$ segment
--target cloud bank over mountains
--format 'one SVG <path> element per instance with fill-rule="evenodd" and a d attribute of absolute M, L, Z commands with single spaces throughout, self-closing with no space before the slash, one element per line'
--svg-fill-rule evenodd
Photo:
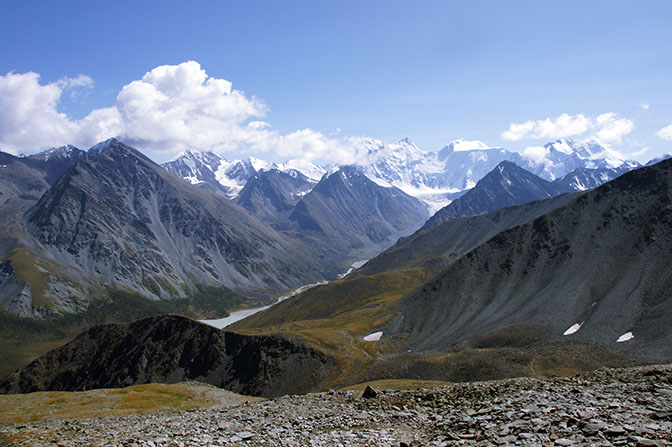
<path fill-rule="evenodd" d="M 40 75 L 34 72 L 0 74 L 0 150 L 15 153 L 36 151 L 43 148 L 67 144 L 86 147 L 111 137 L 117 137 L 134 146 L 156 152 L 175 153 L 189 148 L 202 151 L 211 150 L 219 152 L 240 151 L 270 153 L 283 158 L 296 158 L 341 164 L 354 163 L 364 155 L 352 137 L 336 137 L 306 127 L 283 135 L 264 119 L 269 109 L 262 100 L 235 89 L 230 81 L 209 76 L 197 61 L 188 61 L 177 65 L 165 65 L 154 68 L 141 78 L 122 87 L 113 106 L 95 109 L 82 119 L 75 119 L 60 110 L 59 106 L 65 94 L 75 99 L 95 88 L 94 80 L 85 75 L 64 78 L 47 84 L 40 84 Z M 607 147 L 620 143 L 635 127 L 634 122 L 610 111 L 591 118 L 582 114 L 571 115 L 564 113 L 555 118 L 512 123 L 500 136 L 504 141 L 543 140 L 578 137 L 584 141 L 593 140 Z M 656 132 L 658 137 L 672 142 L 672 124 Z M 524 152 L 533 158 L 543 158 L 540 147 L 533 144 Z"/>
<path fill-rule="evenodd" d="M 303 129 L 282 135 L 263 120 L 268 108 L 260 99 L 233 88 L 229 81 L 208 76 L 197 61 L 190 61 L 179 64 L 159 66 L 148 72 L 140 79 L 125 85 L 117 96 L 115 106 L 96 109 L 79 121 L 58 110 L 60 99 L 66 93 L 76 96 L 81 89 L 93 88 L 93 79 L 83 75 L 73 78 L 65 78 L 45 85 L 41 84 L 39 74 L 32 72 L 20 74 L 12 72 L 0 77 L 0 149 L 11 152 L 33 151 L 50 146 L 68 144 L 86 147 L 111 137 L 119 137 L 138 147 L 172 153 L 188 148 L 223 151 L 246 149 L 308 159 L 329 158 L 336 160 L 347 160 L 349 153 L 341 142 L 311 129 Z"/>

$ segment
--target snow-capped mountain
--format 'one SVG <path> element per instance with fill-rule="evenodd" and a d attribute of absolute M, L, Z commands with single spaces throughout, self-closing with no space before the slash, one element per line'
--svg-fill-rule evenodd
<path fill-rule="evenodd" d="M 531 149 L 526 152 L 526 157 L 529 163 L 528 167 L 530 171 L 541 177 L 552 181 L 564 176 L 577 168 L 600 169 L 610 169 L 623 168 L 629 170 L 641 166 L 636 161 L 625 159 L 622 155 L 593 141 L 584 143 L 569 139 L 561 139 L 548 143 L 542 147 Z"/>
<path fill-rule="evenodd" d="M 493 148 L 480 141 L 455 140 L 438 152 L 424 152 L 406 137 L 397 143 L 390 144 L 377 140 L 368 138 L 355 141 L 357 152 L 360 156 L 359 164 L 368 177 L 381 185 L 394 186 L 424 201 L 433 213 L 475 185 L 477 181 L 493 169 L 502 161 L 507 160 L 519 164 L 523 158 L 520 154 L 499 148 Z"/>
<path fill-rule="evenodd" d="M 265 170 L 273 169 L 277 169 L 282 172 L 284 172 L 296 177 L 296 173 L 300 173 L 309 179 L 318 183 L 327 171 L 326 169 L 307 160 L 293 159 L 282 163 L 274 164 L 269 168 L 265 168 Z"/>
<path fill-rule="evenodd" d="M 176 159 L 170 161 L 162 165 L 167 170 L 176 176 L 181 177 L 193 184 L 198 185 L 208 190 L 228 196 L 230 189 L 217 179 L 216 173 L 222 163 L 225 162 L 224 158 L 214 152 L 203 152 L 188 150 L 179 155 Z"/>
<path fill-rule="evenodd" d="M 424 152 L 406 138 L 392 145 L 375 139 L 358 139 L 355 143 L 357 151 L 360 155 L 360 164 L 367 176 L 378 183 L 397 187 L 407 193 L 424 201 L 432 211 L 438 210 L 468 190 L 503 161 L 509 161 L 549 181 L 554 181 L 577 169 L 587 169 L 582 174 L 584 178 L 591 177 L 590 181 L 583 182 L 591 188 L 614 178 L 622 173 L 640 166 L 637 162 L 626 159 L 618 153 L 593 142 L 584 143 L 563 139 L 552 142 L 523 154 L 498 147 L 491 147 L 480 141 L 455 140 L 437 152 Z M 593 176 L 592 169 L 601 170 Z"/>
<path fill-rule="evenodd" d="M 641 165 L 595 142 L 584 143 L 563 139 L 530 149 L 523 153 L 510 151 L 500 147 L 492 147 L 481 141 L 455 140 L 437 152 L 425 152 L 407 138 L 395 143 L 387 143 L 377 139 L 361 137 L 348 139 L 356 159 L 355 163 L 368 178 L 381 186 L 399 188 L 407 194 L 422 200 L 431 212 L 437 211 L 468 190 L 503 161 L 509 161 L 548 181 L 555 181 L 577 169 L 603 170 L 599 172 L 586 171 L 580 174 L 586 181 L 577 180 L 577 189 L 583 184 L 587 189 Z M 277 169 L 285 173 L 299 172 L 315 182 L 319 181 L 327 170 L 306 160 L 292 160 L 278 164 L 253 158 L 242 160 L 228 161 L 216 153 L 187 151 L 174 160 L 163 165 L 169 171 L 194 183 L 215 190 L 223 191 L 226 196 L 232 199 L 238 195 L 248 180 L 261 170 Z M 330 173 L 336 172 L 340 167 L 331 168 Z"/>
<path fill-rule="evenodd" d="M 56 147 L 25 157 L 25 160 L 33 166 L 46 171 L 46 179 L 48 183 L 52 184 L 68 169 L 73 166 L 79 161 L 87 157 L 87 152 L 70 145 Z"/>
<path fill-rule="evenodd" d="M 656 164 L 662 161 L 667 159 L 672 158 L 672 152 L 669 152 L 657 157 L 656 157 L 652 159 L 646 163 L 646 166 L 650 166 L 654 164 Z"/>
<path fill-rule="evenodd" d="M 241 160 L 229 161 L 216 152 L 204 152 L 192 150 L 187 150 L 174 159 L 161 165 L 173 174 L 183 178 L 191 183 L 222 194 L 231 199 L 237 197 L 249 179 L 261 171 L 267 171 L 271 169 L 277 169 L 295 177 L 297 172 L 302 174 L 315 182 L 319 181 L 322 176 L 327 170 L 306 160 L 291 160 L 278 164 L 251 157 Z"/>

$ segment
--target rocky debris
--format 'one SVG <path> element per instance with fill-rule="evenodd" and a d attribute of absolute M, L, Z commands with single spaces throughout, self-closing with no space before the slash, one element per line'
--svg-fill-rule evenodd
<path fill-rule="evenodd" d="M 357 391 L 342 391 L 285 397 L 225 408 L 219 407 L 176 413 L 158 413 L 136 416 L 74 420 L 55 420 L 0 426 L 0 443 L 11 445 L 48 445 L 179 446 L 342 446 L 349 445 L 390 446 L 521 445 L 525 446 L 638 445 L 672 445 L 672 368 L 671 364 L 618 370 L 604 369 L 576 377 L 545 380 L 527 378 L 458 384 L 434 389 L 409 391 L 379 391 L 377 399 L 366 399 Z"/>

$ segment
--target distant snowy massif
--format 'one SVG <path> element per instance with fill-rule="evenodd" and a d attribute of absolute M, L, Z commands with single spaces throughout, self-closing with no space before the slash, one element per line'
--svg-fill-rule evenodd
<path fill-rule="evenodd" d="M 455 140 L 436 153 L 424 151 L 407 138 L 391 144 L 372 138 L 360 138 L 353 141 L 358 161 L 355 165 L 370 179 L 382 187 L 398 187 L 407 194 L 423 201 L 432 214 L 471 188 L 502 161 L 510 161 L 548 181 L 555 181 L 572 173 L 573 189 L 578 191 L 588 189 L 612 179 L 624 172 L 640 166 L 636 161 L 626 159 L 617 153 L 594 142 L 583 142 L 561 139 L 530 150 L 524 154 L 507 150 L 500 147 L 491 147 L 480 141 Z M 294 175 L 300 173 L 316 182 L 326 173 L 334 172 L 338 167 L 325 168 L 306 160 L 292 160 L 278 164 L 254 158 L 230 161 L 215 152 L 201 152 L 189 150 L 163 165 L 169 171 L 195 184 L 220 193 L 231 199 L 236 197 L 250 178 L 260 171 L 275 169 Z"/>

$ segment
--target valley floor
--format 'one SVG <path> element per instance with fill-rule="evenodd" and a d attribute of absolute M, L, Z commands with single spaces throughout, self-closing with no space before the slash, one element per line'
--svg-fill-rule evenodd
<path fill-rule="evenodd" d="M 672 364 L 623 369 L 605 369 L 575 377 L 544 380 L 525 378 L 460 384 L 413 391 L 380 391 L 376 397 L 365 399 L 360 391 L 338 391 L 244 403 L 233 407 L 218 406 L 187 411 L 86 419 L 43 420 L 39 422 L 0 425 L 0 443 L 7 445 L 36 445 L 202 446 L 209 445 L 282 446 L 336 446 L 341 445 L 394 446 L 505 445 L 672 445 Z"/>

